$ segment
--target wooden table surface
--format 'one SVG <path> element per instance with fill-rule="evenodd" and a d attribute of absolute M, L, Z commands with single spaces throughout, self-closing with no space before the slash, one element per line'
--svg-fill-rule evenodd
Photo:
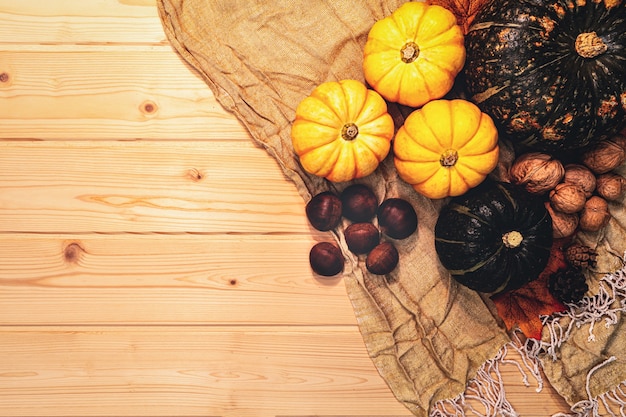
<path fill-rule="evenodd" d="M 308 251 L 316 241 L 331 240 L 331 235 L 311 230 L 304 216 L 304 202 L 274 160 L 254 143 L 239 121 L 222 109 L 200 77 L 172 50 L 164 35 L 153 0 L 0 0 L 0 416 L 401 416 L 411 415 L 394 397 L 367 355 L 341 278 L 319 280 L 308 267 Z M 537 395 L 534 382 L 526 387 L 516 366 L 503 365 L 509 399 L 523 416 L 545 416 L 569 409 L 549 386 Z"/>

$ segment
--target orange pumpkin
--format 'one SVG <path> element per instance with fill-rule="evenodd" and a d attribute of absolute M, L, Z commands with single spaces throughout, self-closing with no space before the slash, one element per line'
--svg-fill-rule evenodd
<path fill-rule="evenodd" d="M 486 177 L 497 165 L 499 155 L 498 132 L 491 118 L 472 103 L 461 99 L 449 100 L 440 99 L 429 102 L 420 109 L 413 111 L 407 118 L 404 124 L 398 131 L 394 141 L 394 162 L 398 173 L 403 180 L 412 185 L 415 190 L 429 198 L 436 199 L 463 194 L 483 181 Z"/>
<path fill-rule="evenodd" d="M 343 80 L 338 82 L 332 81 L 321 84 L 307 97 L 300 102 L 296 109 L 296 115 L 291 130 L 292 144 L 303 168 L 309 173 L 326 178 L 334 182 L 342 182 L 367 176 L 372 173 L 389 153 L 394 132 L 394 121 L 387 111 L 387 104 L 379 94 L 365 86 L 362 82 L 355 80 Z"/>
<path fill-rule="evenodd" d="M 454 14 L 444 7 L 421 2 L 407 2 L 394 11 L 391 15 L 376 22 L 372 27 L 368 35 L 364 50 L 363 68 L 366 81 L 387 100 L 413 107 L 418 107 L 434 99 L 439 99 L 451 90 L 456 77 L 463 67 L 465 60 L 464 36 Z"/>

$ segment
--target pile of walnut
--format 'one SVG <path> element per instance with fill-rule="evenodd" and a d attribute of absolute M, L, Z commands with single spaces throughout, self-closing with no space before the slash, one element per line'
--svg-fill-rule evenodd
<path fill-rule="evenodd" d="M 558 238 L 570 237 L 578 230 L 589 232 L 597 232 L 607 225 L 611 217 L 607 202 L 619 200 L 626 190 L 626 179 L 614 170 L 626 161 L 626 137 L 624 131 L 584 152 L 576 162 L 564 164 L 553 156 L 545 153 L 531 152 L 520 155 L 513 163 L 509 171 L 511 182 L 523 186 L 531 193 L 547 195 L 546 207 L 553 219 L 553 237 Z"/>

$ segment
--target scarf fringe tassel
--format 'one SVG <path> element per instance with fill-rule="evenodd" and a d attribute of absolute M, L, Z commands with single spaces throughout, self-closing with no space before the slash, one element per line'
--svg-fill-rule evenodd
<path fill-rule="evenodd" d="M 466 391 L 457 398 L 439 401 L 433 406 L 429 417 L 467 417 L 471 416 L 492 417 L 516 417 L 520 416 L 507 399 L 500 366 L 504 364 L 511 364 L 517 367 L 525 385 L 530 387 L 529 376 L 533 377 L 537 385 L 537 393 L 543 390 L 543 382 L 539 354 L 544 353 L 555 361 L 561 345 L 569 339 L 572 331 L 585 325 L 589 326 L 589 343 L 595 340 L 594 330 L 596 325 L 602 321 L 606 327 L 617 324 L 621 313 L 626 312 L 626 267 L 614 273 L 606 275 L 600 282 L 597 294 L 591 297 L 587 296 L 579 304 L 568 306 L 568 310 L 559 314 L 543 317 L 543 323 L 550 336 L 548 341 L 529 339 L 522 342 L 517 332 L 513 333 L 511 342 L 505 345 L 494 358 L 486 362 L 468 384 Z M 591 377 L 596 371 L 616 359 L 613 355 L 588 371 L 586 389 L 588 398 L 573 405 L 567 413 L 556 413 L 551 417 L 626 417 L 626 380 L 611 390 L 592 398 L 589 385 Z M 521 359 L 508 359 L 507 354 L 510 349 L 518 352 Z"/>

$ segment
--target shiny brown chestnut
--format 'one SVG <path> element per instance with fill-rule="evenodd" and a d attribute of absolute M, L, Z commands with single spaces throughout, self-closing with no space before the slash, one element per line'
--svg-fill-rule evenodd
<path fill-rule="evenodd" d="M 393 244 L 389 242 L 382 242 L 368 253 L 366 260 L 366 267 L 369 272 L 378 275 L 385 275 L 391 273 L 396 267 L 399 261 L 399 253 Z"/>
<path fill-rule="evenodd" d="M 362 222 L 360 223 L 353 223 L 346 228 L 344 232 L 344 236 L 349 250 L 356 254 L 364 254 L 369 252 L 380 243 L 380 233 L 377 227 L 368 222 Z"/>
<path fill-rule="evenodd" d="M 309 256 L 310 265 L 314 272 L 323 276 L 333 276 L 338 274 L 343 271 L 344 265 L 344 259 L 341 250 L 333 244 L 329 242 L 319 242 L 311 248 Z"/>
<path fill-rule="evenodd" d="M 417 230 L 418 220 L 416 212 L 412 205 L 406 200 L 399 198 L 389 198 L 382 202 L 377 212 L 378 223 L 381 231 L 386 235 L 394 239 L 404 239 L 410 236 Z"/>
<path fill-rule="evenodd" d="M 367 186 L 363 184 L 353 184 L 344 189 L 340 196 L 342 204 L 342 212 L 344 217 L 353 222 L 366 222 L 370 220 L 375 216 L 378 205 L 378 199 L 372 190 Z"/>
<path fill-rule="evenodd" d="M 311 225 L 316 229 L 322 231 L 328 231 L 337 227 L 341 219 L 342 213 L 342 204 L 340 198 L 336 195 L 329 191 L 324 191 L 314 196 L 306 205 L 305 210 L 308 219 Z"/>

